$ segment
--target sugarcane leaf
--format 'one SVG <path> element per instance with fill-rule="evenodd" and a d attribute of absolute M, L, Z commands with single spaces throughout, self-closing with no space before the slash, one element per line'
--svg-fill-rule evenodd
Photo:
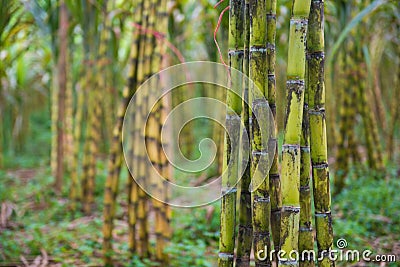
<path fill-rule="evenodd" d="M 38 26 L 45 34 L 50 33 L 49 25 L 46 22 L 47 18 L 47 14 L 45 10 L 41 7 L 37 1 L 22 1 L 26 10 L 31 13 L 35 21 Z"/>
<path fill-rule="evenodd" d="M 373 75 L 372 64 L 370 53 L 368 48 L 365 44 L 362 48 L 366 65 L 367 65 L 368 75 L 369 73 L 368 78 L 369 82 L 373 81 L 372 80 Z"/>
<path fill-rule="evenodd" d="M 344 40 L 347 38 L 351 30 L 355 28 L 365 17 L 371 14 L 379 7 L 388 3 L 388 1 L 386 0 L 376 0 L 369 5 L 354 17 L 347 25 L 341 33 L 336 41 L 333 46 L 329 54 L 327 62 L 330 66 L 335 58 L 335 56 Z"/>

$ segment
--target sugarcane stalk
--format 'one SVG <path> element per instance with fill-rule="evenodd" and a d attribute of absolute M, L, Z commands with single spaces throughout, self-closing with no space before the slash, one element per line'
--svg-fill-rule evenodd
<path fill-rule="evenodd" d="M 391 116 L 390 125 L 386 142 L 387 152 L 387 158 L 389 162 L 393 160 L 394 156 L 395 140 L 395 134 L 396 126 L 398 125 L 400 117 L 400 108 L 398 104 L 397 104 L 400 100 L 399 94 L 395 94 L 390 104 L 390 112 Z M 398 62 L 395 87 L 396 85 L 398 89 L 400 87 L 400 46 L 397 47 Z M 399 33 L 400 31 L 400 23 L 397 23 L 397 29 Z"/>
<path fill-rule="evenodd" d="M 87 135 L 84 152 L 83 174 L 85 178 L 81 180 L 84 181 L 83 188 L 84 188 L 83 197 L 83 209 L 86 214 L 90 213 L 94 204 L 94 192 L 96 172 L 96 165 L 98 149 L 97 146 L 98 142 L 101 138 L 100 134 L 101 130 L 100 128 L 101 124 L 99 119 L 101 110 L 98 104 L 98 97 L 97 92 L 89 93 L 88 105 L 89 103 L 88 115 L 89 119 L 86 137 Z"/>
<path fill-rule="evenodd" d="M 169 259 L 168 254 L 164 253 L 164 249 L 168 244 L 172 236 L 172 230 L 170 226 L 172 213 L 171 207 L 168 205 L 170 193 L 167 181 L 171 180 L 171 171 L 169 163 L 163 148 L 168 148 L 167 140 L 164 140 L 159 146 L 159 150 L 161 175 L 165 180 L 160 184 L 162 188 L 162 198 L 164 202 L 161 207 L 161 211 L 160 215 L 161 225 L 162 239 L 159 240 L 159 244 L 157 253 L 161 254 L 163 262 L 168 263 Z M 170 107 L 169 99 L 163 99 L 160 108 L 160 127 L 165 124 L 167 117 L 167 111 Z M 167 98 L 166 96 L 163 98 Z"/>
<path fill-rule="evenodd" d="M 125 103 L 125 93 L 124 96 L 124 109 L 126 110 L 129 100 L 143 81 L 142 75 L 139 78 L 139 71 L 142 71 L 143 67 L 144 49 L 146 38 L 141 34 L 141 30 L 139 27 L 134 34 L 134 41 L 131 52 L 131 62 L 132 70 L 129 80 L 128 87 L 124 89 L 129 95 Z M 138 230 L 137 221 L 138 221 L 139 199 L 139 195 L 140 189 L 136 182 L 133 178 L 130 172 L 128 174 L 128 189 L 127 187 L 128 202 L 129 250 L 133 253 L 137 253 L 139 245 L 136 239 Z M 134 147 L 139 147 L 137 142 L 141 140 L 139 136 L 140 132 L 140 125 L 143 125 L 143 122 L 140 111 L 141 107 L 141 103 L 138 98 L 134 99 L 135 110 L 128 114 L 135 123 L 130 132 L 130 136 L 128 141 L 129 147 L 128 152 L 128 159 L 132 161 L 133 169 L 129 170 L 135 172 L 136 178 L 139 178 L 139 175 L 144 175 L 138 170 L 143 166 L 140 156 L 140 152 Z M 135 23 L 140 26 L 145 26 L 147 22 L 143 16 L 144 2 L 143 0 L 138 2 L 136 8 L 136 16 Z"/>
<path fill-rule="evenodd" d="M 107 135 L 111 132 L 110 127 L 111 122 L 114 120 L 114 112 L 111 105 L 111 102 L 113 98 L 111 92 L 112 92 L 111 88 L 113 77 L 112 69 L 111 68 L 112 64 L 112 60 L 109 55 L 109 45 L 111 41 L 112 25 L 111 11 L 115 9 L 115 1 L 104 0 L 102 3 L 102 12 L 104 20 L 103 27 L 100 37 L 99 52 L 97 62 L 98 68 L 98 72 L 99 76 L 97 80 L 99 90 L 105 95 L 110 97 L 103 97 L 99 98 L 101 105 L 100 107 L 99 122 L 103 122 L 105 131 L 100 132 L 102 139 L 109 140 Z M 107 143 L 104 141 L 103 148 L 107 148 Z"/>
<path fill-rule="evenodd" d="M 101 113 L 100 102 L 100 92 L 97 87 L 98 74 L 97 55 L 98 48 L 96 19 L 97 14 L 96 10 L 97 6 L 89 0 L 85 0 L 84 9 L 84 15 L 88 17 L 89 19 L 82 21 L 82 25 L 84 34 L 84 39 L 83 43 L 85 55 L 85 63 L 88 67 L 86 72 L 87 78 L 87 88 L 85 88 L 88 92 L 87 96 L 88 100 L 87 113 L 87 119 L 86 136 L 84 149 L 83 166 L 82 190 L 83 192 L 83 209 L 86 214 L 90 213 L 94 204 L 94 189 L 96 173 L 96 166 L 98 150 L 98 144 L 101 139 L 101 122 L 100 117 Z"/>
<path fill-rule="evenodd" d="M 244 127 L 242 131 L 241 142 L 242 140 L 242 151 L 243 149 L 242 157 L 247 157 L 242 159 L 242 168 L 244 168 L 242 178 L 240 185 L 239 214 L 238 238 L 237 249 L 236 266 L 241 267 L 246 267 L 250 266 L 250 256 L 252 244 L 252 222 L 251 218 L 252 214 L 251 209 L 251 193 L 249 189 L 251 180 L 250 171 L 250 167 L 249 142 L 248 138 L 244 138 L 244 135 L 250 133 L 249 118 L 249 108 L 248 104 L 249 94 L 249 83 L 248 79 L 244 79 L 242 102 L 242 123 Z M 250 32 L 250 11 L 249 0 L 246 0 L 244 7 L 244 28 L 243 32 L 244 40 L 244 49 L 243 72 L 247 77 L 249 74 Z"/>
<path fill-rule="evenodd" d="M 339 194 L 345 185 L 345 179 L 348 172 L 349 166 L 349 149 L 347 149 L 349 134 L 352 130 L 353 125 L 349 127 L 349 115 L 349 110 L 353 108 L 351 105 L 352 101 L 351 99 L 355 91 L 349 79 L 340 85 L 339 91 L 341 98 L 341 104 L 339 109 L 340 119 L 338 140 L 337 145 L 338 143 L 337 156 L 337 169 L 334 182 L 335 194 Z M 344 52 L 340 55 L 343 57 L 341 61 L 344 65 L 343 68 L 345 70 L 349 69 L 348 59 L 349 59 Z M 347 74 L 346 72 L 342 74 Z"/>
<path fill-rule="evenodd" d="M 303 111 L 302 131 L 300 145 L 301 157 L 300 162 L 301 166 L 300 169 L 300 213 L 299 236 L 299 254 L 301 255 L 299 265 L 302 267 L 315 266 L 314 259 L 311 254 L 308 258 L 302 257 L 308 255 L 303 252 L 314 251 L 314 238 L 312 224 L 311 189 L 310 191 L 311 169 L 310 142 L 310 134 L 308 108 L 308 98 L 309 94 L 308 85 L 306 82 Z M 308 73 L 306 73 L 307 77 Z"/>
<path fill-rule="evenodd" d="M 67 49 L 67 53 L 68 59 L 66 63 L 67 74 L 65 104 L 65 127 L 64 144 L 65 158 L 64 163 L 67 171 L 70 175 L 72 171 L 72 165 L 74 154 L 74 147 L 73 124 L 73 117 L 74 119 L 73 110 L 73 80 L 71 68 L 71 64 L 68 62 L 72 62 L 73 57 L 70 52 L 70 49 Z M 71 186 L 77 187 L 79 182 L 71 180 Z M 75 197 L 70 200 L 74 201 Z"/>
<path fill-rule="evenodd" d="M 86 87 L 86 76 L 84 76 L 80 83 L 76 86 L 77 102 L 77 106 L 75 114 L 74 126 L 73 133 L 73 159 L 71 163 L 71 186 L 72 186 L 70 194 L 71 202 L 71 208 L 74 212 L 77 208 L 79 203 L 81 203 L 82 195 L 82 184 L 79 178 L 78 164 L 81 144 L 82 126 L 83 117 L 84 113 L 85 99 L 85 91 L 81 89 Z"/>
<path fill-rule="evenodd" d="M 236 219 L 236 203 L 237 189 L 236 185 L 238 180 L 239 162 L 239 154 L 240 132 L 240 124 L 241 102 L 240 98 L 242 85 L 240 80 L 236 79 L 232 80 L 229 74 L 230 80 L 230 87 L 234 92 L 228 90 L 226 102 L 227 106 L 226 122 L 227 132 L 224 139 L 224 154 L 223 165 L 222 186 L 220 238 L 219 245 L 219 266 L 233 266 L 234 260 L 235 237 Z M 232 67 L 242 72 L 243 62 L 243 56 L 244 40 L 243 35 L 244 1 L 240 0 L 230 0 L 229 23 L 229 36 L 228 40 L 229 50 L 229 72 Z"/>
<path fill-rule="evenodd" d="M 357 95 L 356 91 L 354 87 L 358 81 L 355 81 L 355 76 L 351 75 L 352 79 L 350 79 L 350 83 L 351 83 L 349 88 L 347 88 L 348 92 L 346 93 L 350 99 L 349 103 L 346 107 L 347 109 L 346 113 L 347 119 L 347 127 L 346 125 L 347 133 L 346 131 L 347 139 L 347 148 L 348 152 L 346 154 L 350 155 L 354 164 L 360 163 L 360 156 L 358 152 L 358 145 L 355 136 L 354 126 L 356 121 L 357 105 L 356 100 L 357 102 Z"/>
<path fill-rule="evenodd" d="M 249 103 L 251 106 L 252 117 L 250 134 L 251 146 L 251 165 L 252 199 L 253 248 L 255 253 L 255 262 L 256 266 L 270 266 L 271 264 L 269 255 L 271 250 L 270 222 L 271 204 L 269 183 L 268 156 L 268 141 L 265 136 L 262 136 L 263 129 L 268 129 L 269 119 L 269 108 L 266 99 L 268 99 L 268 77 L 267 54 L 267 1 L 253 1 L 251 0 L 249 4 L 250 18 L 250 40 L 249 77 L 257 88 L 250 88 L 249 99 Z M 267 256 L 265 260 L 259 257 L 260 250 Z"/>
<path fill-rule="evenodd" d="M 52 132 L 51 141 L 51 152 L 50 159 L 51 173 L 53 177 L 56 177 L 57 161 L 57 128 L 58 100 L 57 102 L 58 96 L 58 84 L 57 71 L 56 68 L 53 72 L 52 79 L 51 103 L 51 134 Z"/>
<path fill-rule="evenodd" d="M 171 181 L 171 169 L 164 149 L 168 149 L 168 142 L 169 138 L 165 138 L 161 139 L 161 135 L 159 135 L 159 141 L 158 145 L 159 167 L 161 176 L 164 180 L 158 181 L 157 185 L 161 200 L 159 212 L 156 216 L 158 217 L 159 232 L 162 234 L 157 238 L 156 251 L 156 257 L 165 264 L 168 264 L 169 260 L 168 254 L 163 251 L 170 241 L 172 233 L 170 225 L 171 217 L 171 208 L 168 204 L 170 195 L 168 181 Z M 170 106 L 169 96 L 165 96 L 159 101 L 158 112 L 159 127 L 158 131 L 161 133 L 162 128 L 165 124 Z M 160 11 L 159 17 L 161 17 L 163 22 L 160 24 L 166 23 L 166 18 L 167 16 L 166 9 Z M 166 7 L 166 1 L 162 0 L 163 9 Z M 167 131 L 167 135 L 172 130 L 164 128 L 164 131 Z M 162 25 L 162 29 L 166 30 L 165 25 Z M 160 52 L 166 47 L 162 46 Z M 157 80 L 158 84 L 161 85 L 160 80 Z M 162 52 L 159 54 L 161 60 Z"/>
<path fill-rule="evenodd" d="M 375 170 L 383 170 L 383 164 L 379 139 L 375 121 L 373 116 L 368 108 L 368 103 L 367 96 L 366 85 L 364 81 L 360 79 L 365 79 L 362 74 L 358 71 L 357 75 L 359 79 L 358 89 L 358 97 L 360 109 L 360 113 L 362 117 L 363 121 L 364 128 L 366 140 L 367 153 L 368 163 L 369 167 Z"/>
<path fill-rule="evenodd" d="M 77 199 L 79 196 L 79 182 L 77 174 L 76 176 L 77 160 L 73 158 L 75 157 L 75 143 L 74 139 L 73 116 L 74 118 L 73 111 L 73 97 L 72 78 L 69 74 L 67 89 L 66 98 L 66 125 L 65 146 L 66 156 L 67 160 L 66 163 L 68 171 L 70 175 L 71 181 L 69 193 L 70 201 L 70 206 L 73 211 L 76 209 Z"/>
<path fill-rule="evenodd" d="M 151 161 L 157 168 L 159 172 L 164 179 L 169 179 L 169 174 L 168 161 L 164 153 L 161 137 L 161 130 L 166 117 L 164 104 L 162 98 L 156 105 L 151 113 L 147 122 L 148 126 L 147 133 L 149 139 L 148 150 Z M 169 220 L 168 216 L 169 208 L 166 203 L 166 194 L 167 186 L 163 181 L 159 181 L 157 177 L 151 177 L 153 186 L 157 189 L 157 196 L 161 200 L 153 199 L 153 204 L 155 212 L 155 217 L 156 247 L 155 254 L 156 260 L 164 263 L 168 263 L 168 255 L 163 252 L 170 238 Z M 165 35 L 167 31 L 168 14 L 167 11 L 166 0 L 152 0 L 153 10 L 153 16 L 158 18 L 156 24 L 157 33 Z M 155 49 L 153 55 L 153 59 L 151 63 L 152 72 L 153 74 L 159 72 L 162 64 L 162 56 L 165 49 L 164 43 L 155 44 Z M 160 77 L 156 75 L 157 79 L 152 78 L 154 82 L 150 89 L 151 91 L 150 95 L 159 95 L 156 91 L 160 89 L 161 84 Z M 149 97 L 149 105 L 155 103 L 156 99 Z"/>
<path fill-rule="evenodd" d="M 58 81 L 58 91 L 57 100 L 58 104 L 57 111 L 57 120 L 56 124 L 57 136 L 56 162 L 55 183 L 55 188 L 58 193 L 61 193 L 62 188 L 63 184 L 64 172 L 64 143 L 65 133 L 64 129 L 65 125 L 65 99 L 67 87 L 67 69 L 68 47 L 68 28 L 69 28 L 67 8 L 65 2 L 62 0 L 60 1 L 59 16 L 59 50 L 57 66 L 58 72 L 57 71 Z"/>
<path fill-rule="evenodd" d="M 307 31 L 308 18 L 310 7 L 310 0 L 293 1 L 292 14 L 290 21 L 289 48 L 288 55 L 287 80 L 287 105 L 285 119 L 284 142 L 282 149 L 282 170 L 281 174 L 282 184 L 282 208 L 281 219 L 280 248 L 284 253 L 284 257 L 279 258 L 278 266 L 298 266 L 298 260 L 291 258 L 289 254 L 293 251 L 298 251 L 298 244 L 300 213 L 300 165 L 301 161 L 300 157 L 301 153 L 300 149 L 301 133 L 303 115 L 305 75 L 305 46 Z"/>
<path fill-rule="evenodd" d="M 326 126 L 325 103 L 324 63 L 325 59 L 324 48 L 324 0 L 312 0 L 309 27 L 309 32 L 307 41 L 308 47 L 308 71 L 309 101 L 310 139 L 312 170 L 314 203 L 315 211 L 315 218 L 316 236 L 318 251 L 318 266 L 334 266 L 335 264 L 330 258 L 330 251 L 333 245 L 333 234 L 331 208 L 330 183 L 328 164 Z"/>
<path fill-rule="evenodd" d="M 267 60 L 268 82 L 268 101 L 274 120 L 275 136 L 277 135 L 276 99 L 276 79 L 275 74 L 276 52 L 276 4 L 277 0 L 267 0 Z M 269 173 L 269 178 L 271 202 L 271 228 L 274 247 L 275 251 L 279 251 L 280 237 L 280 232 L 281 210 L 282 205 L 281 184 L 279 169 L 279 164 L 278 143 L 275 137 L 275 142 L 276 141 L 274 158 Z"/>
<path fill-rule="evenodd" d="M 139 256 L 146 259 L 150 254 L 149 231 L 149 224 L 148 220 L 149 204 L 147 194 L 139 187 L 138 211 L 137 209 L 138 218 L 137 216 L 139 231 Z M 143 52 L 143 57 L 139 58 L 140 62 L 140 66 L 138 70 L 138 81 L 141 85 L 145 80 L 151 76 L 151 63 L 153 51 L 153 37 L 149 31 L 147 31 L 144 37 L 144 45 L 140 47 L 142 48 L 141 55 Z M 146 164 L 146 151 L 138 151 L 139 155 L 139 174 L 140 184 L 147 186 L 151 182 L 147 179 L 149 171 Z M 151 1 L 145 0 L 143 12 L 143 29 L 150 29 L 153 24 L 150 12 L 151 8 Z M 143 99 L 137 99 L 140 101 L 139 105 L 141 110 L 140 117 L 141 121 L 145 122 L 147 114 L 148 106 L 149 92 L 146 90 L 143 95 Z M 146 140 L 145 131 L 139 130 L 140 140 Z"/>
<path fill-rule="evenodd" d="M 119 178 L 122 162 L 122 129 L 125 112 L 128 106 L 130 100 L 136 89 L 137 83 L 137 65 L 140 46 L 139 48 L 141 37 L 138 30 L 133 35 L 133 41 L 130 53 L 129 75 L 126 84 L 123 89 L 122 99 L 118 107 L 117 118 L 114 127 L 110 150 L 110 156 L 108 164 L 108 175 L 106 180 L 104 200 L 104 210 L 103 215 L 104 219 L 103 230 L 103 252 L 105 264 L 111 264 L 112 260 L 110 253 L 112 249 L 111 245 L 111 241 L 113 225 L 113 221 L 115 213 L 115 207 L 119 184 Z M 129 202 L 135 203 L 132 206 L 128 207 L 129 229 L 135 229 L 136 219 L 137 197 L 137 188 L 129 189 Z M 143 0 L 138 3 L 138 12 L 135 21 L 139 26 L 142 21 L 142 14 Z M 134 231 L 130 235 L 130 240 L 134 239 L 135 233 Z M 129 181 L 136 185 L 131 177 Z M 131 245 L 131 249 L 137 247 Z"/>

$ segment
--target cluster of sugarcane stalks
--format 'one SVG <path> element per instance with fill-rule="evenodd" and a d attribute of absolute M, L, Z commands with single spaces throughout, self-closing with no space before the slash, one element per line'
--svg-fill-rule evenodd
<path fill-rule="evenodd" d="M 161 128 L 166 117 L 166 111 L 168 107 L 168 101 L 164 99 L 156 104 L 147 118 L 147 112 L 156 101 L 152 97 L 160 84 L 152 85 L 151 90 L 146 92 L 139 97 L 134 98 L 133 108 L 126 113 L 129 102 L 139 86 L 155 73 L 159 71 L 162 64 L 162 57 L 165 47 L 156 40 L 156 34 L 166 35 L 167 27 L 167 9 L 165 0 L 140 0 L 136 7 L 135 27 L 134 40 L 131 50 L 129 75 L 127 84 L 123 91 L 123 98 L 119 107 L 117 120 L 114 127 L 109 164 L 109 174 L 106 181 L 104 204 L 103 247 L 105 265 L 112 265 L 112 243 L 113 221 L 115 217 L 116 206 L 119 184 L 119 178 L 123 160 L 122 155 L 122 129 L 124 117 L 129 115 L 135 126 L 129 129 L 127 159 L 133 162 L 127 162 L 128 166 L 133 166 L 131 170 L 134 174 L 129 173 L 127 178 L 129 246 L 131 252 L 143 258 L 154 257 L 157 261 L 166 263 L 168 258 L 164 250 L 170 239 L 171 233 L 169 225 L 171 213 L 170 207 L 162 202 L 149 197 L 133 178 L 133 175 L 143 185 L 155 186 L 164 195 L 163 199 L 167 198 L 167 192 L 165 184 L 153 181 L 153 179 L 146 174 L 150 173 L 146 164 L 147 156 L 164 178 L 169 179 L 169 165 L 163 150 L 166 144 L 162 144 L 161 137 Z M 150 246 L 150 234 L 152 226 L 154 226 L 155 238 L 155 249 Z M 146 147 L 147 153 L 138 149 L 140 140 L 146 140 Z M 151 224 L 150 211 L 154 211 L 155 222 Z M 141 130 L 141 125 L 146 125 L 146 131 Z"/>
<path fill-rule="evenodd" d="M 342 87 L 341 98 L 342 105 L 340 111 L 340 131 L 337 155 L 337 169 L 339 170 L 335 179 L 335 194 L 339 193 L 344 189 L 349 168 L 349 159 L 351 158 L 354 164 L 361 164 L 362 160 L 358 148 L 360 140 L 357 140 L 355 136 L 355 127 L 356 117 L 358 114 L 362 118 L 365 136 L 366 157 L 366 161 L 369 168 L 381 174 L 384 174 L 384 166 L 383 155 L 379 135 L 377 119 L 370 106 L 372 106 L 371 99 L 367 86 L 368 82 L 365 63 L 365 55 L 362 47 L 352 39 L 348 39 L 344 45 L 342 53 L 345 73 L 341 74 L 346 78 L 346 84 Z M 364 38 L 359 31 L 350 33 L 360 39 Z M 368 5 L 370 1 L 364 1 L 360 7 L 364 7 Z M 355 14 L 345 14 L 352 17 Z M 360 26 L 365 29 L 365 25 Z"/>
<path fill-rule="evenodd" d="M 103 28 L 98 39 L 96 28 L 92 24 L 94 19 L 82 23 L 83 31 L 85 36 L 84 40 L 85 58 L 84 65 L 89 67 L 81 72 L 83 77 L 79 84 L 76 91 L 77 99 L 76 103 L 75 120 L 72 120 L 74 112 L 73 109 L 73 96 L 72 92 L 71 79 L 66 79 L 67 85 L 65 108 L 66 119 L 65 124 L 65 133 L 63 133 L 65 141 L 64 150 L 65 157 L 64 161 L 71 179 L 69 194 L 71 199 L 70 206 L 71 210 L 76 211 L 80 205 L 86 214 L 92 213 L 94 204 L 96 169 L 97 160 L 101 147 L 98 145 L 103 137 L 103 131 L 102 108 L 105 100 L 113 97 L 102 97 L 102 93 L 105 93 L 111 85 L 109 79 L 111 75 L 110 66 L 112 65 L 109 58 L 108 50 L 111 39 L 111 21 L 109 14 L 113 8 L 113 1 L 105 1 L 100 5 L 96 6 L 90 3 L 86 4 L 86 9 L 87 15 L 92 18 L 96 16 L 99 11 L 104 17 Z M 81 139 L 84 139 L 82 167 L 82 172 L 80 173 L 79 161 L 81 148 Z M 87 120 L 86 127 L 86 133 L 83 134 L 83 123 L 85 119 Z M 113 117 L 113 111 L 108 116 Z M 67 75 L 73 75 L 69 71 Z"/>
<path fill-rule="evenodd" d="M 236 135 L 225 137 L 224 166 L 226 175 L 222 176 L 221 224 L 219 266 L 246 266 L 250 266 L 251 252 L 253 250 L 255 266 L 272 266 L 273 261 L 278 266 L 314 266 L 317 259 L 319 266 L 335 266 L 329 252 L 333 245 L 333 238 L 329 176 L 327 157 L 327 145 L 325 111 L 324 58 L 324 0 L 293 0 L 292 15 L 290 22 L 289 47 L 287 74 L 287 103 L 282 151 L 281 168 L 279 173 L 279 159 L 276 139 L 262 140 L 261 132 L 266 131 L 269 124 L 269 110 L 262 100 L 267 99 L 274 118 L 276 113 L 275 67 L 276 0 L 231 0 L 229 19 L 229 67 L 241 71 L 248 76 L 259 90 L 254 89 L 246 81 L 240 84 L 232 80 L 230 86 L 242 88 L 242 104 L 232 92 L 227 94 L 227 105 L 233 113 L 227 113 L 226 128 L 235 127 L 241 116 L 245 131 L 250 132 L 250 145 L 246 144 Z M 239 160 L 251 163 L 245 169 L 237 191 L 235 183 L 238 179 Z M 268 140 L 275 143 L 275 155 L 268 171 L 269 149 Z M 314 197 L 316 238 L 312 225 L 312 214 L 311 191 Z M 238 159 L 240 146 L 243 150 L 250 148 L 250 153 L 241 153 L 250 159 Z M 314 240 L 317 241 L 318 252 L 314 253 Z M 249 184 L 257 185 L 251 193 L 249 190 Z M 238 225 L 237 246 L 235 246 L 237 221 Z M 296 253 L 301 256 L 292 258 Z M 237 220 L 236 215 L 238 209 L 239 215 Z"/>

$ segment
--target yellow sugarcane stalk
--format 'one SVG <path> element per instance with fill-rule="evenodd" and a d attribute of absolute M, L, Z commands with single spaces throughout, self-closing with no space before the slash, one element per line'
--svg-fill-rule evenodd
<path fill-rule="evenodd" d="M 280 244 L 280 248 L 285 254 L 279 260 L 278 266 L 298 266 L 298 259 L 289 258 L 292 251 L 298 251 L 298 244 L 300 213 L 300 150 L 301 132 L 303 115 L 305 75 L 305 44 L 307 32 L 308 17 L 310 8 L 310 0 L 298 0 L 293 2 L 292 15 L 290 22 L 289 45 L 287 75 L 287 104 L 285 120 L 284 141 L 282 149 L 282 169 L 281 173 L 282 185 L 282 204 Z"/>
<path fill-rule="evenodd" d="M 133 38 L 133 41 L 130 54 L 129 75 L 125 86 L 123 89 L 123 93 L 122 100 L 119 105 L 117 116 L 113 131 L 113 137 L 111 142 L 110 155 L 108 166 L 108 175 L 106 180 L 104 200 L 104 210 L 103 215 L 104 219 L 103 230 L 103 252 L 105 264 L 111 264 L 112 260 L 110 255 L 109 255 L 112 249 L 111 242 L 114 215 L 115 211 L 116 198 L 118 193 L 119 179 L 122 161 L 122 127 L 126 109 L 133 94 L 136 89 L 137 83 L 137 65 L 139 53 L 139 46 L 141 38 L 139 31 L 135 31 Z M 136 221 L 137 189 L 135 188 L 128 191 L 130 202 L 134 203 L 133 207 L 128 207 L 129 227 L 130 229 L 135 228 Z M 142 17 L 143 1 L 140 1 L 137 6 L 139 11 L 136 17 L 135 22 L 140 25 L 142 22 Z M 130 240 L 134 240 L 135 232 L 130 233 Z M 136 185 L 131 177 L 129 180 L 135 187 Z M 131 245 L 131 249 L 136 247 L 136 245 Z"/>
<path fill-rule="evenodd" d="M 330 181 L 329 177 L 327 143 L 326 126 L 325 101 L 324 60 L 325 62 L 324 43 L 324 0 L 313 0 L 311 6 L 309 26 L 309 32 L 307 40 L 308 58 L 309 113 L 310 127 L 310 140 L 312 168 L 313 190 L 315 213 L 315 219 L 316 237 L 318 249 L 318 266 L 333 266 L 336 264 L 329 258 L 333 243 L 333 236 L 331 206 Z"/>

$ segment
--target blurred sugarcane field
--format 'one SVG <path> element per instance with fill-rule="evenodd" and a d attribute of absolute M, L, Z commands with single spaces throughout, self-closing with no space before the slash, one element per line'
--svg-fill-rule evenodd
<path fill-rule="evenodd" d="M 337 266 L 400 266 L 400 0 L 52 0 L 0 0 L 0 266 L 158 266 L 162 267 Z"/>

